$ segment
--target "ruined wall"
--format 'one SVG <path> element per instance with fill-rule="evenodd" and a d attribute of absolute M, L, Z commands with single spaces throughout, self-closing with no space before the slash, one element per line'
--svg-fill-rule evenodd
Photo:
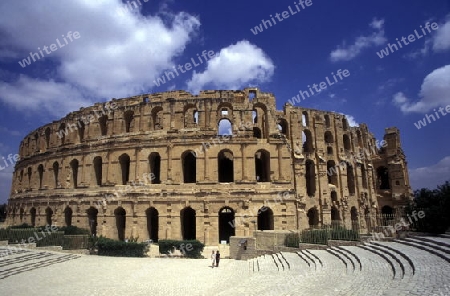
<path fill-rule="evenodd" d="M 183 238 L 194 237 L 208 244 L 215 244 L 231 235 L 249 236 L 257 229 L 302 229 L 313 225 L 330 224 L 333 219 L 349 226 L 363 213 L 378 210 L 378 198 L 386 196 L 378 192 L 378 181 L 373 160 L 379 165 L 392 160 L 379 153 L 373 136 L 364 124 L 359 127 L 350 127 L 345 117 L 340 114 L 285 105 L 283 112 L 276 110 L 275 96 L 255 89 L 245 89 L 241 91 L 203 91 L 197 96 L 181 91 L 176 91 L 116 99 L 72 112 L 62 119 L 43 126 L 30 133 L 20 144 L 20 161 L 16 164 L 9 206 L 8 224 L 31 223 L 37 225 L 52 223 L 59 225 L 71 224 L 91 229 L 97 233 L 115 238 L 138 236 L 142 239 Z M 402 162 L 401 169 L 392 164 L 388 166 L 394 182 L 404 180 L 402 186 L 396 187 L 395 193 L 407 194 L 408 188 L 406 162 Z"/>

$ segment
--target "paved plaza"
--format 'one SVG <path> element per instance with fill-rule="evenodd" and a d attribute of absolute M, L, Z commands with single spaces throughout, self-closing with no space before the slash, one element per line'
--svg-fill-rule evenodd
<path fill-rule="evenodd" d="M 317 295 L 450 295 L 450 237 L 421 237 L 388 242 L 374 242 L 359 246 L 333 247 L 327 250 L 305 250 L 293 253 L 284 252 L 271 255 L 266 255 L 247 261 L 239 261 L 227 259 L 221 260 L 219 268 L 211 268 L 209 259 L 198 260 L 159 258 L 155 259 L 143 258 L 121 258 L 70 254 L 36 250 L 15 250 L 0 258 L 0 295 L 166 295 Z M 0 247 L 0 252 L 4 251 L 7 247 Z"/>

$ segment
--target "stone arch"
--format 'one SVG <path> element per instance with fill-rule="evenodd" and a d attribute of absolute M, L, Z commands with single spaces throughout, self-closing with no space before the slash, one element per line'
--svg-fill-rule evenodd
<path fill-rule="evenodd" d="M 309 159 L 305 161 L 305 179 L 307 192 L 308 196 L 312 197 L 314 196 L 316 191 L 315 174 L 315 162 Z"/>
<path fill-rule="evenodd" d="M 51 226 L 52 224 L 52 220 L 53 212 L 50 207 L 47 207 L 45 211 L 46 217 L 46 224 Z"/>
<path fill-rule="evenodd" d="M 78 126 L 78 132 L 80 144 L 84 139 L 85 129 L 85 124 L 82 120 L 78 120 L 77 124 Z"/>
<path fill-rule="evenodd" d="M 377 174 L 378 188 L 382 190 L 388 190 L 391 188 L 390 183 L 389 173 L 388 168 L 384 166 L 381 166 L 377 168 Z"/>
<path fill-rule="evenodd" d="M 123 117 L 124 117 L 125 131 L 127 133 L 131 131 L 133 126 L 134 113 L 135 112 L 131 110 L 127 110 L 126 112 L 125 110 Z"/>
<path fill-rule="evenodd" d="M 73 210 L 68 206 L 67 206 L 64 211 L 64 215 L 65 221 L 66 226 L 71 226 L 72 224 L 72 220 Z"/>
<path fill-rule="evenodd" d="M 197 108 L 196 106 L 192 104 L 189 104 L 184 107 L 184 127 L 186 128 L 190 128 L 195 127 L 198 123 L 198 113 Z"/>
<path fill-rule="evenodd" d="M 289 138 L 289 128 L 288 123 L 285 118 L 280 118 L 279 117 L 278 122 L 280 133 L 286 136 L 286 138 Z"/>
<path fill-rule="evenodd" d="M 341 218 L 339 210 L 336 206 L 332 206 L 331 209 L 331 221 L 332 225 L 340 225 Z"/>
<path fill-rule="evenodd" d="M 263 104 L 259 102 L 253 105 L 253 111 L 256 111 L 256 116 L 254 119 L 254 125 L 259 128 L 261 129 L 261 138 L 266 138 L 268 137 L 269 125 L 266 105 Z"/>
<path fill-rule="evenodd" d="M 160 174 L 161 168 L 161 157 L 158 152 L 153 152 L 148 156 L 150 174 L 151 176 L 151 184 L 160 184 L 161 182 Z"/>
<path fill-rule="evenodd" d="M 307 111 L 303 111 L 302 114 L 302 123 L 303 127 L 308 127 L 309 125 L 309 118 L 308 113 Z"/>
<path fill-rule="evenodd" d="M 313 146 L 313 141 L 311 131 L 307 130 L 302 131 L 303 153 L 312 153 L 314 149 Z"/>
<path fill-rule="evenodd" d="M 71 170 L 72 170 L 73 188 L 77 188 L 78 184 L 78 177 L 79 161 L 77 159 L 73 159 L 70 163 Z"/>
<path fill-rule="evenodd" d="M 229 244 L 229 239 L 231 236 L 235 236 L 235 213 L 233 209 L 229 207 L 225 206 L 219 210 L 218 220 L 219 228 L 219 244 L 221 241 L 225 241 Z"/>
<path fill-rule="evenodd" d="M 196 238 L 196 211 L 190 207 L 185 207 L 187 208 L 182 209 L 180 213 L 181 225 L 181 231 L 183 240 L 195 240 Z"/>
<path fill-rule="evenodd" d="M 312 227 L 317 227 L 319 224 L 319 213 L 317 207 L 313 207 L 309 209 L 307 213 L 308 221 L 309 226 Z"/>
<path fill-rule="evenodd" d="M 100 132 L 102 136 L 106 136 L 108 132 L 108 117 L 107 115 L 103 115 L 98 119 L 100 128 Z"/>
<path fill-rule="evenodd" d="M 232 135 L 232 122 L 227 118 L 223 118 L 219 120 L 218 125 L 218 135 L 221 136 L 228 135 Z"/>
<path fill-rule="evenodd" d="M 273 211 L 268 207 L 264 206 L 258 210 L 257 220 L 257 224 L 258 230 L 274 230 L 274 220 Z"/>
<path fill-rule="evenodd" d="M 338 173 L 338 168 L 337 168 L 334 160 L 328 160 L 327 163 L 327 173 L 328 183 L 333 185 L 338 186 L 338 178 L 337 171 Z"/>
<path fill-rule="evenodd" d="M 90 208 L 86 210 L 86 213 L 88 218 L 89 228 L 92 236 L 97 236 L 97 223 L 98 213 L 98 209 L 95 208 L 91 206 Z"/>
<path fill-rule="evenodd" d="M 253 127 L 253 137 L 260 139 L 262 138 L 262 133 L 260 128 L 258 127 Z"/>
<path fill-rule="evenodd" d="M 53 169 L 55 185 L 55 188 L 58 188 L 59 186 L 59 164 L 56 160 L 53 164 Z"/>
<path fill-rule="evenodd" d="M 196 183 L 196 160 L 197 160 L 193 151 L 191 150 L 190 150 L 183 153 L 181 158 L 182 162 L 183 182 L 186 183 Z"/>
<path fill-rule="evenodd" d="M 118 235 L 118 239 L 121 241 L 123 241 L 125 240 L 126 220 L 126 212 L 124 208 L 120 206 L 114 210 L 114 213 L 116 222 L 116 226 Z"/>
<path fill-rule="evenodd" d="M 233 106 L 231 103 L 227 102 L 224 102 L 220 103 L 217 109 L 217 118 L 233 118 Z"/>
<path fill-rule="evenodd" d="M 270 153 L 263 149 L 259 149 L 255 154 L 255 174 L 257 182 L 270 182 Z"/>
<path fill-rule="evenodd" d="M 218 154 L 218 178 L 219 182 L 234 182 L 234 170 L 233 161 L 234 159 L 232 151 L 228 149 L 223 149 L 225 150 L 221 150 Z"/>
<path fill-rule="evenodd" d="M 348 129 L 348 122 L 346 118 L 344 117 L 342 120 L 342 126 L 344 131 L 347 131 Z"/>
<path fill-rule="evenodd" d="M 325 126 L 326 128 L 330 128 L 331 127 L 330 118 L 328 114 L 325 114 L 324 116 L 325 122 Z"/>
<path fill-rule="evenodd" d="M 327 149 L 327 154 L 329 155 L 333 155 L 333 148 L 330 146 L 328 146 Z"/>
<path fill-rule="evenodd" d="M 355 193 L 355 178 L 354 169 L 352 165 L 348 162 L 346 163 L 347 171 L 347 185 L 349 192 L 350 195 L 354 195 Z"/>
<path fill-rule="evenodd" d="M 66 134 L 67 130 L 66 129 L 66 125 L 65 123 L 61 123 L 58 129 L 58 136 L 59 136 L 61 141 L 61 145 L 64 145 L 65 143 L 66 138 Z"/>
<path fill-rule="evenodd" d="M 367 175 L 366 169 L 364 164 L 361 164 L 360 167 L 361 171 L 362 185 L 363 188 L 366 189 L 368 188 Z"/>
<path fill-rule="evenodd" d="M 350 149 L 351 151 L 351 144 L 349 136 L 346 134 L 344 134 L 343 137 L 343 141 L 344 149 L 349 151 Z"/>
<path fill-rule="evenodd" d="M 30 220 L 31 226 L 35 227 L 36 225 L 36 210 L 33 206 L 30 210 Z"/>
<path fill-rule="evenodd" d="M 31 182 L 32 172 L 32 168 L 30 167 L 28 167 L 27 171 L 28 183 L 28 187 L 31 188 Z"/>
<path fill-rule="evenodd" d="M 119 158 L 119 162 L 121 171 L 122 181 L 122 185 L 126 185 L 129 181 L 130 167 L 130 162 L 131 164 L 130 158 L 128 154 L 124 153 Z"/>
<path fill-rule="evenodd" d="M 50 127 L 47 127 L 45 130 L 45 140 L 47 150 L 49 147 L 50 149 L 50 138 L 51 132 Z"/>
<path fill-rule="evenodd" d="M 326 131 L 324 135 L 324 139 L 326 144 L 333 144 L 334 140 L 334 138 L 331 132 L 330 131 Z"/>
<path fill-rule="evenodd" d="M 159 236 L 159 214 L 155 207 L 151 207 L 146 210 L 147 226 L 147 230 L 150 241 L 151 240 L 154 242 L 158 242 Z"/>
<path fill-rule="evenodd" d="M 164 128 L 163 125 L 163 119 L 164 117 L 163 112 L 163 108 L 160 106 L 156 106 L 158 107 L 154 107 L 151 112 L 152 122 L 152 126 L 153 130 L 161 130 Z"/>
<path fill-rule="evenodd" d="M 102 184 L 102 169 L 103 171 L 102 165 L 103 167 L 102 157 L 98 156 L 96 156 L 93 160 L 94 171 L 95 175 L 96 184 L 99 186 L 103 185 Z"/>

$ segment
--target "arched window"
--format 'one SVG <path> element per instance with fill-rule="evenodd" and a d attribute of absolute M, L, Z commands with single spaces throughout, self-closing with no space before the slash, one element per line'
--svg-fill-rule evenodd
<path fill-rule="evenodd" d="M 353 166 L 349 163 L 347 161 L 347 185 L 349 192 L 350 195 L 354 195 L 355 193 L 355 179 L 354 170 Z"/>
<path fill-rule="evenodd" d="M 102 184 L 102 157 L 98 156 L 96 156 L 93 161 L 95 175 L 96 183 L 99 186 L 103 185 Z"/>
<path fill-rule="evenodd" d="M 264 150 L 258 150 L 255 154 L 255 166 L 256 178 L 257 182 L 270 182 L 270 154 L 268 151 Z"/>
<path fill-rule="evenodd" d="M 344 149 L 347 150 L 351 150 L 351 144 L 349 136 L 346 134 L 343 135 L 343 139 Z"/>
<path fill-rule="evenodd" d="M 182 161 L 183 181 L 185 183 L 196 183 L 196 159 L 195 155 L 193 151 L 186 151 L 182 156 Z"/>
<path fill-rule="evenodd" d="M 329 155 L 333 155 L 333 148 L 330 146 L 328 146 L 327 149 L 327 154 Z"/>
<path fill-rule="evenodd" d="M 223 118 L 225 119 L 221 119 L 218 124 L 218 134 L 219 136 L 228 135 L 232 135 L 232 125 L 230 120 Z"/>
<path fill-rule="evenodd" d="M 229 150 L 223 150 L 219 152 L 218 157 L 218 178 L 219 182 L 234 182 L 234 178 L 233 159 L 233 153 Z"/>
<path fill-rule="evenodd" d="M 351 216 L 352 230 L 357 231 L 359 234 L 359 225 L 358 212 L 356 208 L 356 207 L 353 206 L 351 209 Z"/>
<path fill-rule="evenodd" d="M 191 128 L 196 126 L 198 122 L 198 112 L 195 106 L 191 104 L 188 105 L 184 107 L 184 127 L 187 128 Z"/>
<path fill-rule="evenodd" d="M 364 164 L 362 164 L 361 167 L 361 171 L 362 185 L 364 189 L 367 189 L 368 187 L 367 177 L 366 170 Z"/>
<path fill-rule="evenodd" d="M 357 138 L 358 144 L 360 148 L 363 148 L 363 142 L 361 132 L 360 130 L 357 130 L 356 135 L 357 133 Z"/>
<path fill-rule="evenodd" d="M 39 189 L 42 189 L 43 181 L 43 176 L 44 168 L 42 164 L 41 163 L 38 167 L 39 183 Z"/>
<path fill-rule="evenodd" d="M 108 116 L 106 115 L 104 115 L 99 118 L 99 123 L 101 134 L 102 136 L 106 136 L 108 131 L 107 123 L 108 121 Z"/>
<path fill-rule="evenodd" d="M 87 215 L 88 219 L 89 226 L 91 234 L 91 235 L 95 237 L 97 234 L 97 223 L 98 209 L 95 208 L 91 206 L 88 210 L 86 210 Z M 117 223 L 117 220 L 116 221 Z"/>
<path fill-rule="evenodd" d="M 305 127 L 309 126 L 309 117 L 307 112 L 305 111 L 303 111 L 302 114 L 302 123 L 303 127 Z"/>
<path fill-rule="evenodd" d="M 149 156 L 149 166 L 151 177 L 151 183 L 154 184 L 160 184 L 161 182 L 160 176 L 161 158 L 158 152 L 152 152 Z"/>
<path fill-rule="evenodd" d="M 253 110 L 252 113 L 252 119 L 254 124 L 257 124 L 258 122 L 258 114 L 257 110 Z"/>
<path fill-rule="evenodd" d="M 313 151 L 313 145 L 311 132 L 308 130 L 304 130 L 302 133 L 303 151 L 305 153 L 312 153 Z"/>
<path fill-rule="evenodd" d="M 331 124 L 330 123 L 330 118 L 328 114 L 327 113 L 324 117 L 325 121 L 325 126 L 326 128 L 330 128 Z"/>
<path fill-rule="evenodd" d="M 305 173 L 305 180 L 306 184 L 307 194 L 311 197 L 315 195 L 316 188 L 315 179 L 315 165 L 313 161 L 309 159 L 308 159 L 305 164 L 305 168 L 306 172 Z"/>
<path fill-rule="evenodd" d="M 348 130 L 348 123 L 346 118 L 343 118 L 342 121 L 343 130 L 346 131 Z"/>
<path fill-rule="evenodd" d="M 334 226 L 340 225 L 340 221 L 341 219 L 339 210 L 334 206 L 331 209 L 331 221 L 332 225 L 336 225 Z"/>
<path fill-rule="evenodd" d="M 383 190 L 387 190 L 390 189 L 390 182 L 388 168 L 384 167 L 385 166 L 381 166 L 377 168 L 377 174 L 378 188 Z"/>
<path fill-rule="evenodd" d="M 318 211 L 316 207 L 312 207 L 314 208 L 310 208 L 307 213 L 308 221 L 308 223 L 310 227 L 314 227 L 318 226 L 319 222 L 319 215 Z"/>
<path fill-rule="evenodd" d="M 116 224 L 118 236 L 118 238 L 120 241 L 124 241 L 125 240 L 126 220 L 126 212 L 124 208 L 120 207 L 119 207 L 115 209 L 114 213 L 116 220 Z"/>
<path fill-rule="evenodd" d="M 332 133 L 330 131 L 326 131 L 324 135 L 325 143 L 327 144 L 331 144 L 335 141 L 334 140 Z"/>
<path fill-rule="evenodd" d="M 124 112 L 124 118 L 125 128 L 125 132 L 127 132 L 127 133 L 131 131 L 132 124 L 134 115 L 134 111 L 130 110 L 128 110 Z"/>
<path fill-rule="evenodd" d="M 129 181 L 130 165 L 130 157 L 126 154 L 122 154 L 119 158 L 120 167 L 121 171 L 122 181 L 122 185 L 126 185 Z"/>
<path fill-rule="evenodd" d="M 46 148 L 49 148 L 50 146 L 50 137 L 51 131 L 49 127 L 48 126 L 45 130 L 45 136 Z"/>
<path fill-rule="evenodd" d="M 187 207 L 180 211 L 181 226 L 182 236 L 183 240 L 195 240 L 196 238 L 196 211 L 190 207 Z"/>
<path fill-rule="evenodd" d="M 65 143 L 65 139 L 66 139 L 65 137 L 68 132 L 66 129 L 66 127 L 65 123 L 62 123 L 59 128 L 58 131 L 58 136 L 59 136 L 61 141 L 61 145 L 64 145 Z"/>
<path fill-rule="evenodd" d="M 77 124 L 78 126 L 79 141 L 82 142 L 84 140 L 85 126 L 84 122 L 80 120 L 79 120 Z"/>
<path fill-rule="evenodd" d="M 66 226 L 71 226 L 72 224 L 72 218 L 73 212 L 71 208 L 67 206 L 64 211 L 65 222 Z"/>
<path fill-rule="evenodd" d="M 58 162 L 54 162 L 53 165 L 53 169 L 55 185 L 55 188 L 58 188 L 59 184 L 58 176 L 59 174 L 59 166 Z"/>
<path fill-rule="evenodd" d="M 47 207 L 45 211 L 46 215 L 46 224 L 51 226 L 52 224 L 52 218 L 53 212 L 50 207 Z"/>
<path fill-rule="evenodd" d="M 288 134 L 288 125 L 287 121 L 283 118 L 280 118 L 278 121 L 278 127 L 281 133 L 282 134 L 286 136 L 286 138 L 289 138 Z"/>
<path fill-rule="evenodd" d="M 28 180 L 28 187 L 31 188 L 31 181 L 32 173 L 32 169 L 30 166 L 27 170 Z"/>
<path fill-rule="evenodd" d="M 70 163 L 71 171 L 72 169 L 73 186 L 75 188 L 77 188 L 78 175 L 78 171 L 79 163 L 77 159 L 73 159 Z"/>
<path fill-rule="evenodd" d="M 260 139 L 262 138 L 262 136 L 261 129 L 257 127 L 253 127 L 253 137 Z"/>
<path fill-rule="evenodd" d="M 35 227 L 36 225 L 36 210 L 34 207 L 30 209 L 30 218 L 31 226 Z"/>
<path fill-rule="evenodd" d="M 159 236 L 159 214 L 157 210 L 153 207 L 151 207 L 146 210 L 147 224 L 147 228 L 149 239 L 153 241 L 154 242 L 158 242 Z"/>
<path fill-rule="evenodd" d="M 156 130 L 162 130 L 163 128 L 163 111 L 162 107 L 154 107 L 152 111 L 152 117 L 153 129 Z"/>
<path fill-rule="evenodd" d="M 338 186 L 338 177 L 337 173 L 339 169 L 336 165 L 334 160 L 330 160 L 328 161 L 327 162 L 327 171 L 328 183 L 333 185 Z"/>
<path fill-rule="evenodd" d="M 258 230 L 274 230 L 274 222 L 273 211 L 268 207 L 264 206 L 258 210 L 257 221 Z"/>

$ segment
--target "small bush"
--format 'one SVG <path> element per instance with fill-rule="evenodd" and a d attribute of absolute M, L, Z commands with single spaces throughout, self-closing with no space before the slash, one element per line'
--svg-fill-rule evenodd
<path fill-rule="evenodd" d="M 288 247 L 292 247 L 297 248 L 299 247 L 300 239 L 299 234 L 297 233 L 289 233 L 285 238 L 285 246 Z"/>
<path fill-rule="evenodd" d="M 197 240 L 158 240 L 159 249 L 161 254 L 170 254 L 174 247 L 178 250 L 183 253 L 185 257 L 195 259 L 199 259 L 203 258 L 201 254 L 204 248 L 204 244 Z"/>
<path fill-rule="evenodd" d="M 98 250 L 98 255 L 105 256 L 128 257 L 145 257 L 147 249 L 147 244 L 143 243 L 129 242 L 118 241 L 103 237 L 99 237 L 96 243 Z"/>

